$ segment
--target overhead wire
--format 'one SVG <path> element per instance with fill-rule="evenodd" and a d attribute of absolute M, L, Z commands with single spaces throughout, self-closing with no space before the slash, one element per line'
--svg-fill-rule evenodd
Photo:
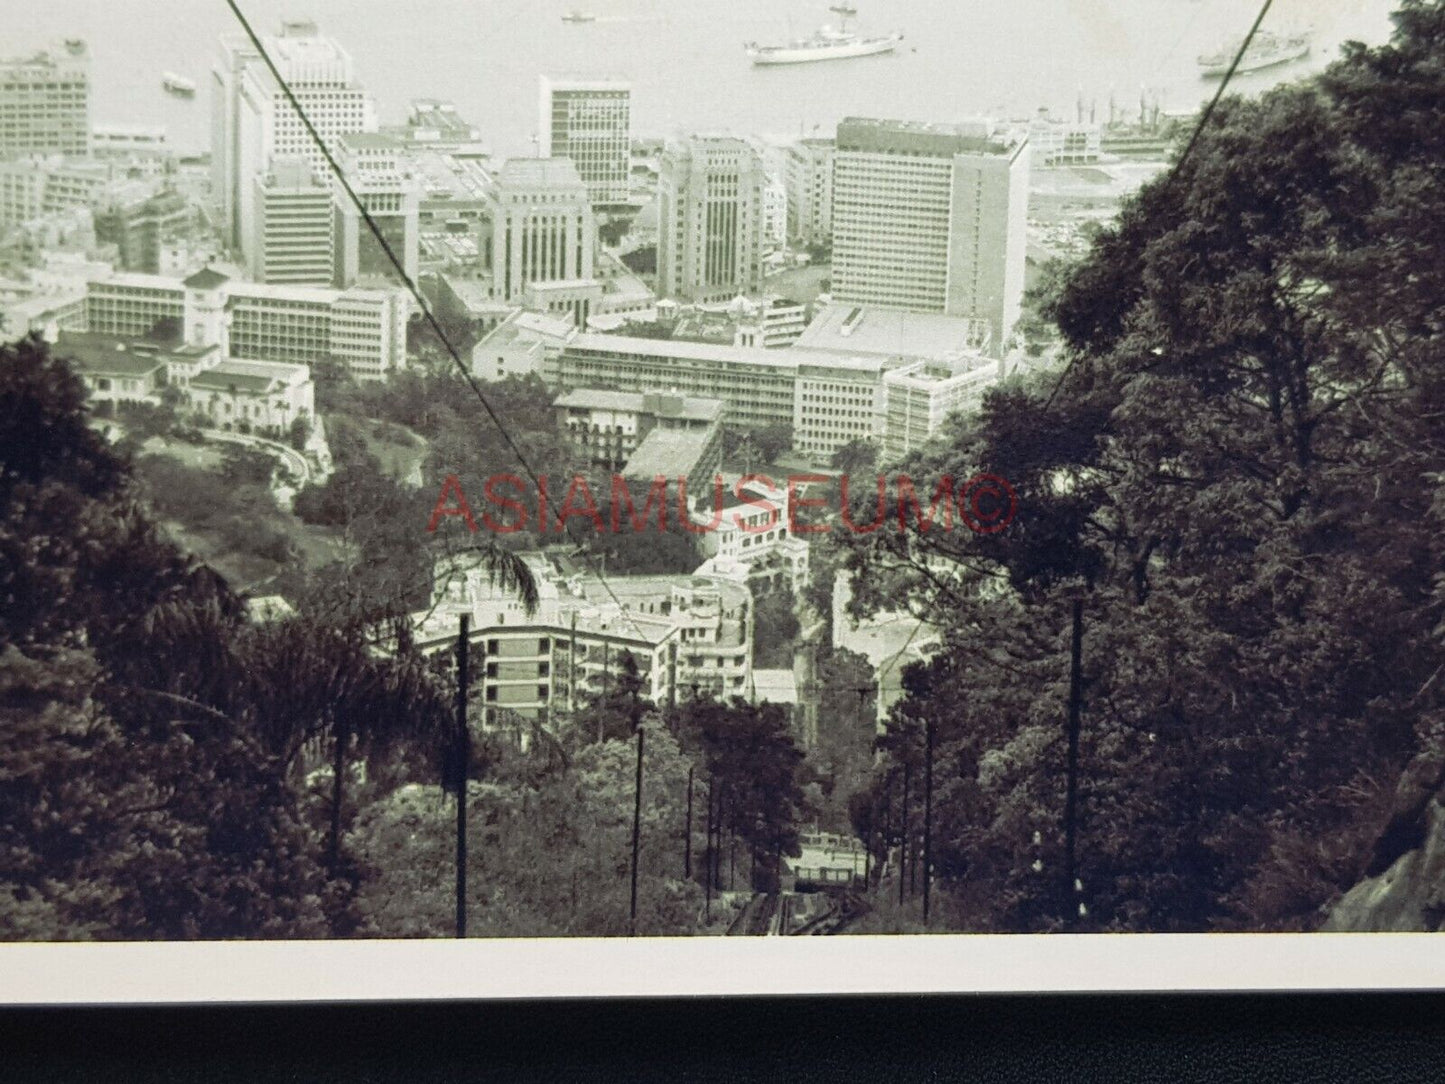
<path fill-rule="evenodd" d="M 235 0 L 225 0 L 228 6 L 313 142 L 396 272 L 398 277 L 417 304 L 424 318 L 521 467 L 539 489 L 544 488 L 538 475 L 469 370 L 432 311 L 431 306 L 417 285 L 406 272 L 403 264 L 367 208 L 356 192 L 296 95 Z M 629 609 L 620 600 L 590 554 L 584 550 L 582 555 L 613 602 L 640 636 L 642 631 Z M 564 523 L 563 530 L 567 531 L 571 523 Z"/>

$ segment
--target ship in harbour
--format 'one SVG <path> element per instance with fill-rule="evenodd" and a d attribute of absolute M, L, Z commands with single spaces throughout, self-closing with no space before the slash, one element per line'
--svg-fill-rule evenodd
<path fill-rule="evenodd" d="M 167 92 L 180 97 L 193 97 L 197 89 L 195 82 L 173 72 L 163 72 L 162 85 Z"/>
<path fill-rule="evenodd" d="M 851 4 L 843 3 L 829 9 L 843 17 L 838 27 L 825 26 L 818 29 L 811 37 L 777 45 L 760 45 L 752 41 L 745 45 L 745 51 L 755 65 L 781 65 L 850 58 L 893 52 L 903 39 L 903 34 L 897 31 L 881 36 L 865 37 L 849 29 L 847 21 L 857 11 Z"/>
<path fill-rule="evenodd" d="M 1240 60 L 1236 73 L 1244 73 L 1268 68 L 1303 58 L 1310 52 L 1311 33 L 1299 32 L 1282 35 L 1260 30 L 1253 38 Z M 1242 43 L 1241 38 L 1211 53 L 1200 55 L 1197 62 L 1203 76 L 1222 76 L 1227 73 Z"/>

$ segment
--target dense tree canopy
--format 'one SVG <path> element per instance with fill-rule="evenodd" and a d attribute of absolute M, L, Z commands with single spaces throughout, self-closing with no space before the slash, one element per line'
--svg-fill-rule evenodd
<path fill-rule="evenodd" d="M 972 907 L 966 922 L 979 928 L 1051 928 L 1064 921 L 1102 929 L 1312 928 L 1327 901 L 1359 875 L 1394 779 L 1410 757 L 1445 741 L 1440 671 L 1442 465 L 1445 368 L 1441 363 L 1441 102 L 1445 95 L 1445 8 L 1423 0 L 1404 5 L 1394 45 L 1352 48 L 1318 80 L 1275 89 L 1256 100 L 1225 99 L 1185 165 L 1145 186 L 1061 282 L 1046 309 L 1066 343 L 1063 374 L 1015 381 L 904 466 L 913 476 L 967 478 L 982 470 L 1007 478 L 1019 497 L 1016 522 L 996 534 L 915 529 L 846 538 L 859 579 L 856 608 L 895 607 L 900 596 L 938 616 L 946 649 L 915 675 L 890 731 L 904 736 L 930 717 L 938 729 L 937 876 Z M 1082 891 L 1061 884 L 1070 605 L 1078 597 L 1085 611 L 1078 862 Z"/>

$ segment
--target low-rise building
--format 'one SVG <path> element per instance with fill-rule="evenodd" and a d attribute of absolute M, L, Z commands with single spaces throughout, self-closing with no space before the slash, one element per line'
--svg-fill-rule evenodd
<path fill-rule="evenodd" d="M 609 577 L 606 586 L 592 577 L 568 576 L 543 552 L 523 554 L 538 584 L 539 600 L 535 612 L 528 614 L 515 595 L 498 586 L 474 559 L 448 557 L 437 564 L 431 608 L 414 620 L 414 643 L 426 653 L 453 649 L 462 613 L 470 616 L 475 669 L 483 707 L 482 726 L 495 731 L 513 730 L 524 745 L 533 722 L 547 723 L 557 716 L 581 713 L 616 682 L 626 655 L 631 654 L 643 679 L 643 696 L 662 706 L 696 690 L 722 695 L 746 695 L 751 683 L 752 601 L 746 590 L 728 582 L 704 576 Z"/>
<path fill-rule="evenodd" d="M 723 401 L 657 392 L 633 393 L 593 389 L 574 389 L 558 397 L 554 403 L 560 429 L 580 455 L 585 456 L 591 465 L 614 472 L 624 468 L 653 433 L 692 434 L 702 461 L 692 464 L 702 470 L 715 469 L 721 458 L 721 426 L 726 408 Z M 687 472 L 680 467 L 660 472 L 671 475 Z M 672 450 L 683 452 L 683 445 L 675 445 Z"/>
<path fill-rule="evenodd" d="M 740 487 L 725 488 L 720 502 L 712 488 L 702 495 L 701 507 L 695 506 L 692 516 L 694 524 L 707 530 L 700 537 L 707 559 L 696 572 L 701 575 L 709 575 L 746 585 L 755 596 L 785 587 L 797 594 L 806 587 L 809 569 L 809 547 L 805 540 L 793 534 L 789 514 L 789 490 L 755 478 Z"/>
<path fill-rule="evenodd" d="M 401 287 L 357 285 L 343 291 L 313 286 L 242 283 L 209 266 L 183 280 L 156 275 L 120 272 L 89 281 L 85 314 L 89 331 L 125 337 L 147 336 L 160 321 L 179 322 L 187 343 L 219 345 L 224 355 L 234 358 L 308 365 L 327 357 L 342 362 L 358 380 L 381 380 L 406 367 L 406 326 L 410 308 L 409 297 Z"/>
<path fill-rule="evenodd" d="M 576 328 L 570 319 L 546 314 L 513 309 L 506 318 L 473 347 L 471 366 L 473 374 L 487 381 L 502 380 L 512 376 L 545 375 L 563 348 L 576 335 Z"/>
<path fill-rule="evenodd" d="M 956 412 L 974 409 L 981 404 L 984 392 L 996 383 L 1002 371 L 1003 362 L 974 354 L 936 361 L 919 361 L 883 374 L 883 431 L 882 454 L 884 462 L 893 462 L 925 444 L 940 428 L 947 417 Z"/>
<path fill-rule="evenodd" d="M 217 345 L 190 344 L 160 335 L 134 339 L 114 335 L 61 331 L 54 346 L 55 354 L 72 360 L 95 404 L 162 403 L 162 389 L 174 388 L 178 414 L 200 427 L 284 438 L 297 418 L 315 418 L 314 386 L 307 366 L 226 358 Z"/>

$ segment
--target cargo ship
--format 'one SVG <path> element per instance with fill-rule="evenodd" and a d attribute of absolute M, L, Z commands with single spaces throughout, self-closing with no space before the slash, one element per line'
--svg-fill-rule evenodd
<path fill-rule="evenodd" d="M 587 23 L 594 22 L 597 18 L 595 14 L 574 9 L 562 15 L 562 21 L 570 23 Z"/>
<path fill-rule="evenodd" d="M 1268 68 L 1303 58 L 1310 52 L 1311 35 L 1307 32 L 1279 35 L 1266 31 L 1260 31 L 1255 35 L 1240 60 L 1236 73 L 1245 73 Z M 1222 76 L 1226 74 L 1239 51 L 1242 38 L 1212 53 L 1199 56 L 1197 62 L 1203 76 Z"/>
<path fill-rule="evenodd" d="M 850 30 L 846 22 L 857 10 L 849 4 L 840 4 L 829 9 L 843 17 L 839 27 L 823 26 L 810 37 L 778 45 L 760 45 L 753 42 L 745 43 L 745 51 L 755 65 L 782 65 L 851 58 L 880 54 L 894 51 L 903 39 L 903 34 L 897 31 L 881 36 L 865 37 Z"/>

